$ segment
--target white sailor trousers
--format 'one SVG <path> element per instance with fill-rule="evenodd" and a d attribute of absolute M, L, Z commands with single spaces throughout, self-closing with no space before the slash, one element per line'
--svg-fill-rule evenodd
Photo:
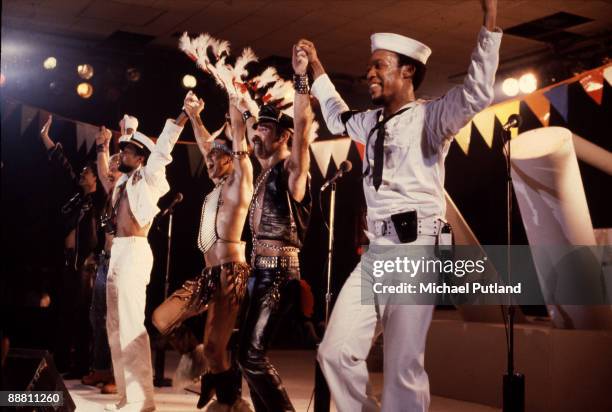
<path fill-rule="evenodd" d="M 423 412 L 428 410 L 430 401 L 428 376 L 424 368 L 424 356 L 426 339 L 433 312 L 434 305 L 378 305 L 362 303 L 362 264 L 360 261 L 343 286 L 331 314 L 329 323 L 318 351 L 318 360 L 329 386 L 338 412 L 373 411 L 378 410 L 376 403 L 368 395 L 370 389 L 366 359 L 370 350 L 372 343 L 379 333 L 383 332 L 384 382 L 381 412 Z M 435 236 L 420 236 L 410 245 L 434 245 Z"/>
<path fill-rule="evenodd" d="M 107 329 L 115 379 L 121 400 L 119 406 L 127 405 L 127 409 L 138 410 L 153 406 L 153 384 L 150 341 L 145 325 L 146 288 L 149 282 L 153 261 L 153 256 L 146 237 L 120 237 L 113 240 L 107 280 Z M 129 408 L 140 404 L 143 407 Z"/>

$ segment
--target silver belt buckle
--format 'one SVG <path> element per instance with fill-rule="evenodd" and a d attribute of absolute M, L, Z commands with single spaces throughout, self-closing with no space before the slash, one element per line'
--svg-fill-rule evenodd
<path fill-rule="evenodd" d="M 377 236 L 383 236 L 386 234 L 387 230 L 387 224 L 385 220 L 377 220 L 375 221 L 374 222 L 374 231 Z"/>

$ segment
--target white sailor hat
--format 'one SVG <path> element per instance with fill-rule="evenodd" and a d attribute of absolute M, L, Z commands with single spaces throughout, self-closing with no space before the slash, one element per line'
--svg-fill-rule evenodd
<path fill-rule="evenodd" d="M 148 156 L 152 152 L 155 147 L 155 143 L 147 136 L 140 132 L 137 131 L 130 135 L 124 135 L 120 137 L 119 142 L 119 146 L 122 150 L 129 144 L 131 144 L 138 148 L 144 155 Z"/>
<path fill-rule="evenodd" d="M 381 49 L 395 52 L 407 56 L 420 62 L 425 65 L 432 52 L 430 48 L 424 44 L 408 37 L 392 33 L 376 33 L 371 36 L 371 52 Z"/>

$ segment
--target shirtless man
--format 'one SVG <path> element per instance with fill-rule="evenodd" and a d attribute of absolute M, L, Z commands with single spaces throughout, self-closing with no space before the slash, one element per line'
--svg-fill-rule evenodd
<path fill-rule="evenodd" d="M 169 191 L 165 168 L 172 160 L 170 153 L 187 121 L 187 116 L 183 112 L 174 120 L 168 119 L 163 130 L 156 143 L 140 132 L 125 135 L 120 138 L 121 158 L 120 170 L 124 173 L 114 186 L 112 197 L 111 223 L 116 228 L 112 245 L 107 282 L 107 329 L 115 378 L 120 398 L 118 405 L 108 405 L 106 410 L 136 411 L 151 411 L 155 409 L 153 394 L 153 383 L 149 337 L 144 324 L 145 319 L 146 287 L 149 282 L 153 259 L 147 236 L 153 219 L 159 211 L 157 204 L 159 198 Z"/>
<path fill-rule="evenodd" d="M 102 382 L 101 394 L 111 394 L 118 393 L 112 371 L 112 363 L 106 327 L 106 284 L 112 244 L 114 236 L 112 226 L 107 224 L 107 219 L 111 210 L 110 196 L 116 183 L 123 174 L 119 171 L 120 161 L 119 152 L 110 157 L 109 146 L 112 135 L 108 129 L 102 127 L 96 137 L 97 166 L 99 179 L 108 198 L 101 221 L 101 225 L 104 230 L 104 245 L 98 257 L 98 264 L 91 302 L 90 319 L 93 335 L 93 370 L 81 379 L 83 384 L 95 386 Z M 122 135 L 128 134 L 132 134 L 139 124 L 136 118 L 125 115 L 120 124 Z"/>
<path fill-rule="evenodd" d="M 248 155 L 244 124 L 241 114 L 235 106 L 235 101 L 230 102 L 231 127 L 227 123 L 221 136 L 213 138 L 203 125 L 200 116 L 205 102 L 190 91 L 185 100 L 184 109 L 192 124 L 198 146 L 206 162 L 207 172 L 215 187 L 206 197 L 203 204 L 198 239 L 198 246 L 204 255 L 205 268 L 196 280 L 187 282 L 153 313 L 153 322 L 162 331 L 173 328 L 188 317 L 197 313 L 197 309 L 175 317 L 172 313 L 176 300 L 189 295 L 192 307 L 204 308 L 207 304 L 207 315 L 204 336 L 204 355 L 208 369 L 201 381 L 201 393 L 197 407 L 202 408 L 209 402 L 215 392 L 217 397 L 217 410 L 237 410 L 248 407 L 240 398 L 241 378 L 239 371 L 232 367 L 227 347 L 238 316 L 240 304 L 245 293 L 250 268 L 245 258 L 245 245 L 241 238 L 252 194 L 253 171 Z M 176 324 L 168 326 L 163 319 L 177 319 Z M 203 291 L 199 296 L 193 296 L 194 290 Z"/>

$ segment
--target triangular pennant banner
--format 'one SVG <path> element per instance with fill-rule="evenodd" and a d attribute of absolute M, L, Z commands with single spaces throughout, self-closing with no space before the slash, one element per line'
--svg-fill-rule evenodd
<path fill-rule="evenodd" d="M 515 99 L 499 105 L 494 107 L 494 111 L 496 116 L 503 126 L 507 121 L 511 114 L 519 114 L 520 106 L 520 100 Z M 510 129 L 511 131 L 511 137 L 513 138 L 518 135 L 518 128 L 514 127 Z"/>
<path fill-rule="evenodd" d="M 473 122 L 489 148 L 493 147 L 492 146 L 493 137 L 495 122 L 495 113 L 490 107 L 480 112 L 473 118 Z"/>
<path fill-rule="evenodd" d="M 455 142 L 457 143 L 466 156 L 468 153 L 471 135 L 472 127 L 472 121 L 471 121 L 461 129 L 454 137 Z"/>
<path fill-rule="evenodd" d="M 203 157 L 198 146 L 196 145 L 187 145 L 187 151 L 191 177 L 195 177 L 200 175 L 201 166 Z"/>
<path fill-rule="evenodd" d="M 594 72 L 589 74 L 580 79 L 580 83 L 587 94 L 599 105 L 601 105 L 603 94 L 603 80 L 604 82 L 603 72 L 599 71 Z"/>
<path fill-rule="evenodd" d="M 603 70 L 603 76 L 606 80 L 608 83 L 608 84 L 612 86 L 612 64 L 604 69 Z"/>
<path fill-rule="evenodd" d="M 350 147 L 351 142 L 351 138 L 342 138 L 340 139 L 335 139 L 329 143 L 332 144 L 331 155 L 337 168 L 343 161 L 347 159 Z"/>
<path fill-rule="evenodd" d="M 553 106 L 559 113 L 566 122 L 568 118 L 568 84 L 561 84 L 543 93 L 548 99 Z"/>
<path fill-rule="evenodd" d="M 94 143 L 99 129 L 95 126 L 89 124 L 77 122 L 76 127 L 77 150 L 81 150 L 80 149 L 84 142 L 86 146 L 86 152 L 88 153 L 91 149 Z"/>
<path fill-rule="evenodd" d="M 365 144 L 360 143 L 354 140 L 352 140 L 359 154 L 361 160 L 365 159 L 364 158 L 365 152 Z"/>
<path fill-rule="evenodd" d="M 21 124 L 20 133 L 22 136 L 24 132 L 29 126 L 38 113 L 38 109 L 35 108 L 30 106 L 24 105 L 22 105 L 22 109 Z"/>
<path fill-rule="evenodd" d="M 317 141 L 310 144 L 311 149 L 322 176 L 325 177 L 327 172 L 331 156 L 331 147 L 328 141 Z"/>
<path fill-rule="evenodd" d="M 550 103 L 542 93 L 535 92 L 537 93 L 532 93 L 524 97 L 525 102 L 529 108 L 539 120 L 543 127 L 549 127 L 550 111 Z"/>

